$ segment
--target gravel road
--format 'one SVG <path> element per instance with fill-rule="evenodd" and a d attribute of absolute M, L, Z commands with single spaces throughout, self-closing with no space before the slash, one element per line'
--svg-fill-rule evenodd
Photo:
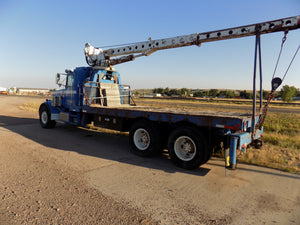
<path fill-rule="evenodd" d="M 250 165 L 240 164 L 238 170 L 229 172 L 225 177 L 224 163 L 221 159 L 214 158 L 197 170 L 188 171 L 177 168 L 171 163 L 166 153 L 156 158 L 140 158 L 130 153 L 127 136 L 100 133 L 65 125 L 59 125 L 53 129 L 42 129 L 39 124 L 37 113 L 21 111 L 17 106 L 27 102 L 42 102 L 39 98 L 0 96 L 0 224 L 186 224 L 300 224 L 300 176 L 275 170 Z"/>

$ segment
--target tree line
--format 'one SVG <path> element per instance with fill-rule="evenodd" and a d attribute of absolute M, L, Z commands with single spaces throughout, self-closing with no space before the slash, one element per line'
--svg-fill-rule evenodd
<path fill-rule="evenodd" d="M 156 94 L 160 94 L 164 96 L 183 96 L 187 97 L 189 96 L 198 97 L 217 98 L 215 97 L 222 98 L 236 98 L 249 99 L 253 99 L 253 92 L 251 91 L 241 90 L 243 91 L 223 90 L 214 89 L 206 90 L 201 90 L 191 91 L 193 90 L 187 88 L 175 89 L 171 89 L 167 87 L 168 88 L 155 88 L 151 91 Z M 293 97 L 300 97 L 300 90 L 293 86 L 286 85 L 284 86 L 283 86 L 281 90 L 274 93 L 275 94 L 275 98 L 280 98 L 284 101 L 287 102 L 291 102 L 293 101 Z M 267 97 L 269 93 L 269 91 L 263 90 L 262 94 L 263 99 L 267 99 Z M 259 94 L 261 93 L 257 92 L 257 98 L 260 98 Z"/>

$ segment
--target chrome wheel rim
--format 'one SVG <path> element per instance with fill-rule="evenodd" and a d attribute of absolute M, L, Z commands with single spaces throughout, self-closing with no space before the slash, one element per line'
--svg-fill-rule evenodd
<path fill-rule="evenodd" d="M 195 156 L 197 151 L 196 150 L 196 146 L 194 142 L 190 137 L 186 136 L 181 136 L 177 138 L 174 144 L 174 151 L 176 155 L 180 160 L 184 161 L 188 161 L 192 160 Z"/>
<path fill-rule="evenodd" d="M 150 145 L 150 136 L 148 132 L 144 129 L 142 128 L 140 128 L 135 131 L 133 139 L 135 146 L 140 150 L 146 150 Z"/>
<path fill-rule="evenodd" d="M 41 120 L 43 124 L 47 124 L 48 118 L 48 113 L 45 111 L 43 111 L 41 115 Z"/>

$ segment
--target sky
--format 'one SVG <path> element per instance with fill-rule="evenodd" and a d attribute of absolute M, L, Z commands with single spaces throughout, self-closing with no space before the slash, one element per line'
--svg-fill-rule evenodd
<path fill-rule="evenodd" d="M 183 1 L 169 0 L 116 0 L 112 1 L 94 0 L 53 0 L 49 1 L 27 0 L 0 0 L 0 87 L 6 87 L 57 88 L 55 81 L 56 73 L 82 66 L 88 66 L 85 61 L 84 46 L 87 42 L 97 47 L 144 41 L 151 36 L 152 40 L 235 27 L 300 15 L 300 0 L 206 0 L 187 0 Z M 204 43 L 200 47 L 192 46 L 158 51 L 147 57 L 140 57 L 133 61 L 115 66 L 116 70 L 120 73 L 123 84 L 131 85 L 131 89 L 167 87 L 171 88 L 228 89 L 252 89 L 255 37 L 243 38 Z M 263 88 L 269 91 L 274 68 L 279 53 L 283 32 L 262 35 Z M 300 29 L 289 32 L 275 76 L 282 77 L 290 62 L 300 42 Z M 300 88 L 300 51 L 282 84 Z"/>

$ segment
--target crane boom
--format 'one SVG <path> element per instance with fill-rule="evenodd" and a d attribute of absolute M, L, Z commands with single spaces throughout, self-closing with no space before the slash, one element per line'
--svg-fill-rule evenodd
<path fill-rule="evenodd" d="M 194 33 L 194 34 L 178 36 L 170 38 L 151 40 L 151 38 L 147 41 L 121 46 L 120 47 L 103 50 L 100 48 L 96 48 L 87 43 L 84 50 L 87 62 L 90 66 L 106 67 L 119 64 L 133 60 L 138 57 L 143 56 L 147 56 L 156 51 L 166 49 L 195 45 L 200 47 L 201 43 L 243 37 L 282 31 L 288 32 L 287 31 L 300 28 L 300 14 L 299 16 L 291 17 L 265 22 L 249 25 L 219 30 L 201 33 Z"/>

